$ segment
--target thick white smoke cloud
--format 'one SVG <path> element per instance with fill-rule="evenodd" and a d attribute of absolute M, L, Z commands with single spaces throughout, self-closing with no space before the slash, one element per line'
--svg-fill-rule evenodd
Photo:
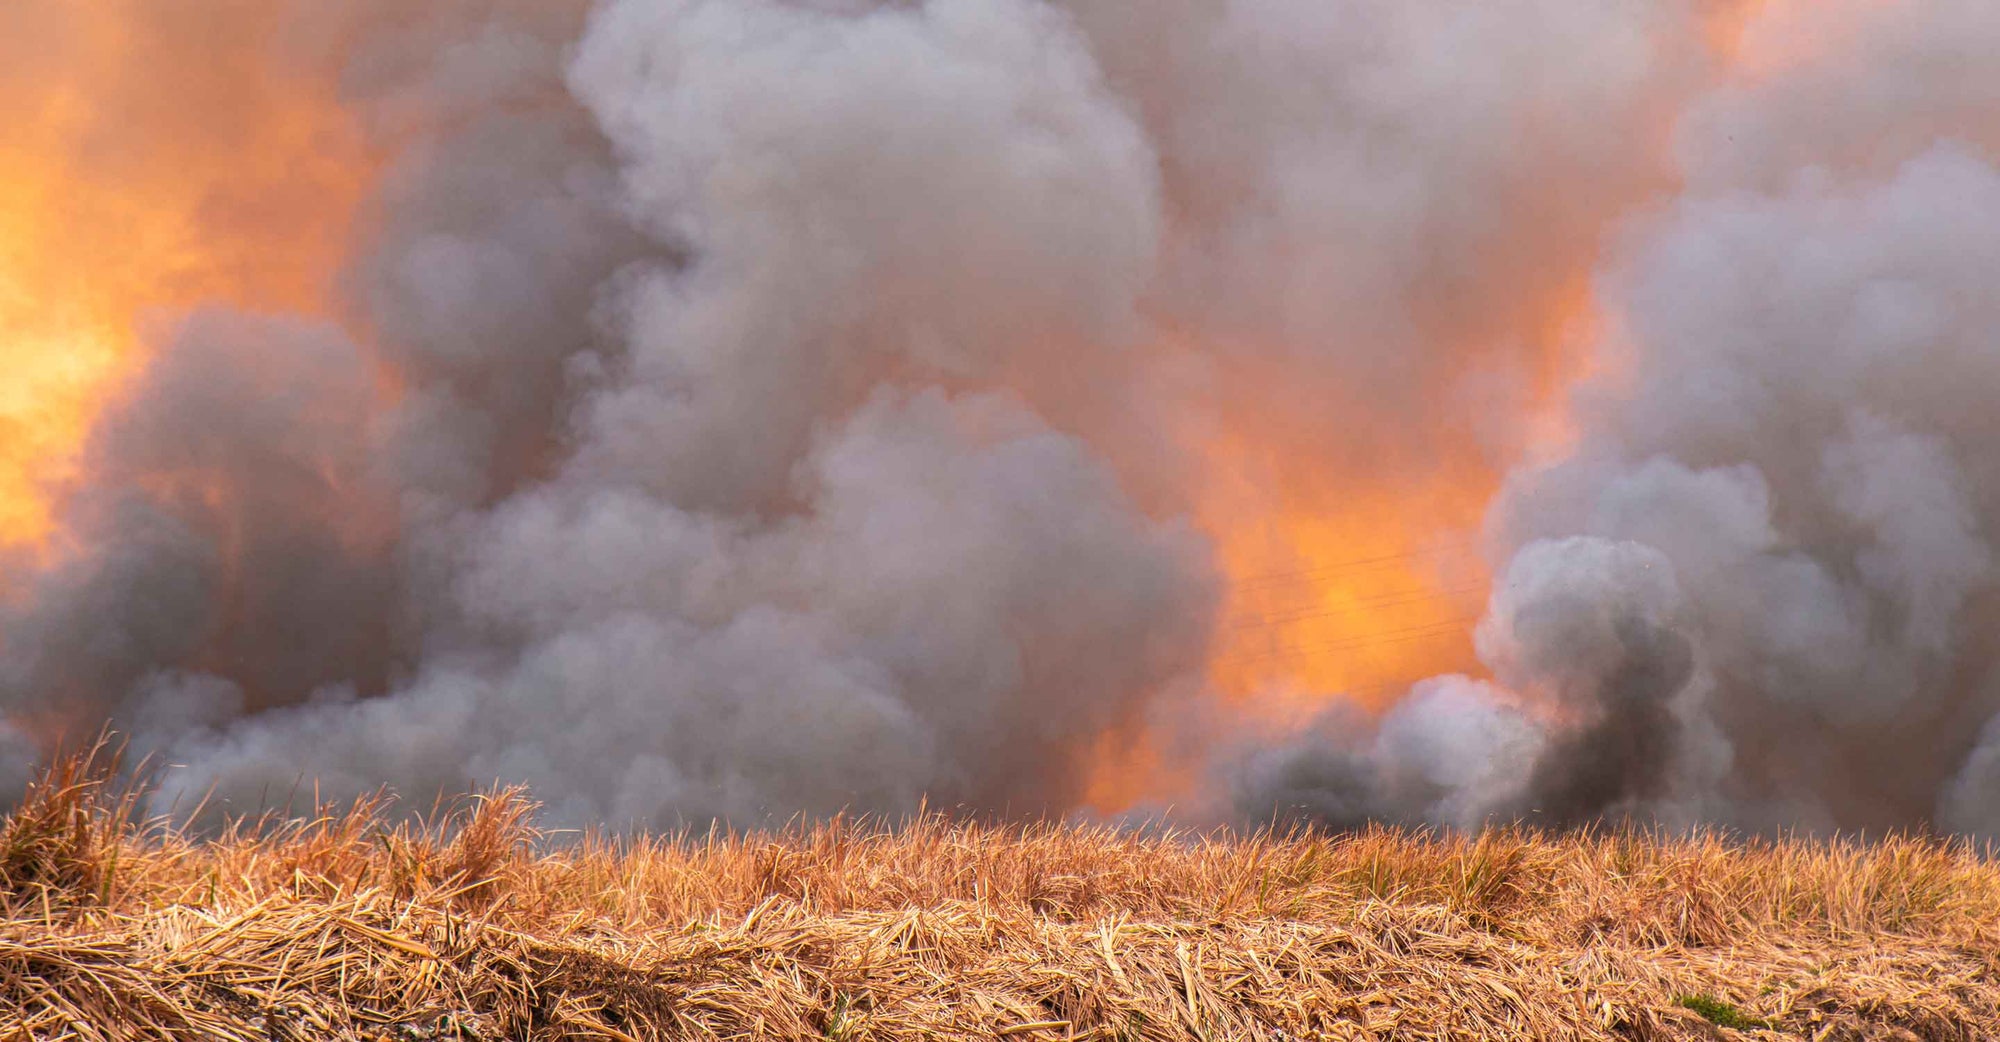
<path fill-rule="evenodd" d="M 1680 128 L 1685 194 L 1634 224 L 1605 267 L 1599 295 L 1618 327 L 1600 350 L 1604 375 L 1578 392 L 1579 438 L 1565 460 L 1515 474 L 1489 516 L 1494 545 L 1508 565 L 1480 633 L 1480 652 L 1507 690 L 1482 693 L 1483 713 L 1527 703 L 1540 745 L 1503 783 L 1481 777 L 1453 789 L 1471 808 L 1398 802 L 1377 811 L 1466 826 L 1557 800 L 1593 751 L 1616 759 L 1623 776 L 1562 813 L 1617 813 L 1748 827 L 1887 828 L 1926 823 L 1992 835 L 2000 802 L 1991 724 L 1975 750 L 1971 736 L 2000 705 L 1988 640 L 1995 563 L 1985 522 L 2000 509 L 2000 476 L 1992 466 L 1996 310 L 1984 275 L 2000 257 L 2000 170 L 1989 141 L 1993 71 L 1970 57 L 2000 26 L 1982 6 L 1826 4 L 1783 13 L 1791 36 L 1765 26 L 1748 38 L 1750 75 L 1697 101 Z M 1628 701 L 1627 672 L 1660 650 L 1686 657 L 1686 667 L 1645 667 L 1647 696 Z M 1458 751 L 1415 749 L 1364 779 L 1430 768 Z M 1648 567 L 1615 575 L 1597 567 L 1613 544 L 1647 555 Z M 1631 614 L 1662 589 L 1678 589 L 1675 611 Z M 1265 756 L 1308 763 L 1318 748 L 1309 743 Z M 1523 613 L 1521 599 L 1547 595 L 1570 606 Z M 1605 619 L 1644 618 L 1608 641 Z"/>
<path fill-rule="evenodd" d="M 385 162 L 341 281 L 340 325 L 207 311 L 181 325 L 107 411 L 61 513 L 66 551 L 0 573 L 0 702 L 11 722 L 58 712 L 113 721 L 168 764 L 160 805 L 257 810 L 308 784 L 336 796 L 389 784 L 420 796 L 500 779 L 530 783 L 558 821 L 650 826 L 942 804 L 1032 814 L 1076 805 L 1098 737 L 1162 719 L 1191 720 L 1231 813 L 1447 824 L 1627 816 L 1760 827 L 1917 825 L 2000 833 L 2000 704 L 1983 638 L 1994 566 L 1984 523 L 2000 506 L 1986 400 L 2000 385 L 1987 274 L 2000 258 L 1997 20 L 1975 3 L 1776 5 L 1752 21 L 1736 65 L 1710 52 L 1711 2 L 1519 0 L 1464 6 L 1368 0 L 927 0 L 451 0 L 297 5 L 283 59 L 336 82 Z M 1519 462 L 1550 304 L 1595 270 L 1603 328 L 1564 456 L 1513 472 L 1488 518 L 1497 582 L 1476 643 L 1490 678 L 1435 677 L 1376 718 L 1341 700 L 1297 735 L 1244 730 L 1202 692 L 1222 586 L 1208 541 L 1187 519 L 1206 486 L 1191 439 L 1250 420 L 1265 447 L 1377 491 L 1473 441 L 1493 468 Z M 0 760 L 18 774 L 34 744 L 10 722 Z"/>
<path fill-rule="evenodd" d="M 1077 747 L 1198 666 L 1214 591 L 1202 545 L 1185 527 L 1141 514 L 1088 444 L 1053 430 L 1013 396 L 973 391 L 1021 362 L 1018 344 L 1126 341 L 1158 238 L 1157 174 L 1150 150 L 1062 15 L 1037 4 L 953 3 L 865 12 L 779 4 L 606 3 L 593 13 L 569 64 L 543 66 L 581 105 L 486 113 L 421 146 L 385 201 L 390 217 L 355 282 L 416 387 L 399 431 L 421 631 L 412 675 L 381 696 L 323 687 L 302 704 L 184 736 L 163 802 L 214 790 L 236 806 L 269 799 L 307 775 L 335 794 L 389 782 L 420 791 L 506 777 L 531 783 L 561 821 L 649 825 L 911 807 L 920 799 L 1021 811 L 1062 810 L 1082 784 Z"/>
<path fill-rule="evenodd" d="M 390 778 L 449 787 L 483 776 L 529 780 L 563 818 L 657 825 L 716 815 L 747 821 L 794 812 L 906 808 L 925 795 L 984 806 L 1059 807 L 1076 782 L 1064 754 L 1077 737 L 1113 725 L 1148 692 L 1186 668 L 1204 627 L 1199 545 L 1187 533 L 1140 519 L 1081 447 L 1000 398 L 951 399 L 932 392 L 874 400 L 810 455 L 797 485 L 807 511 L 767 526 L 690 513 L 631 488 L 538 489 L 520 494 L 485 518 L 459 580 L 460 608 L 491 650 L 429 669 L 409 687 L 383 699 L 306 706 L 235 726 L 194 753 L 178 787 L 284 785 L 303 766 L 341 792 Z"/>

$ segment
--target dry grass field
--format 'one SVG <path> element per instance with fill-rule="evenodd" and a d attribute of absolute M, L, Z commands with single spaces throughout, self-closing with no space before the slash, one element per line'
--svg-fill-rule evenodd
<path fill-rule="evenodd" d="M 1392 1039 L 2000 1039 L 2000 869 L 1963 848 L 1913 838 L 1862 845 L 1508 833 L 1449 839 L 1382 831 L 1343 836 L 1142 834 L 1079 826 L 983 827 L 928 817 L 889 828 L 834 822 L 774 835 L 691 836 L 638 841 L 537 837 L 520 793 L 495 793 L 419 824 L 394 825 L 380 803 L 200 842 L 132 820 L 133 800 L 82 760 L 47 775 L 0 831 L 0 885 L 8 902 L 0 938 L 0 1039 L 979 1039 L 983 1040 Z"/>

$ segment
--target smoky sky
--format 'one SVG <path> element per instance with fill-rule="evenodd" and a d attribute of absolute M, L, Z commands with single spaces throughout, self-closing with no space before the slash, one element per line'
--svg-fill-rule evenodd
<path fill-rule="evenodd" d="M 1101 737 L 1152 729 L 1201 781 L 1190 818 L 1447 825 L 1624 818 L 1743 827 L 2000 829 L 2000 702 L 1984 631 L 1994 612 L 1987 520 L 2000 506 L 1991 399 L 1999 388 L 2000 150 L 2000 18 L 1978 3 L 1764 5 L 1730 48 L 1715 42 L 1735 8 L 1696 0 L 1411 4 L 1379 0 L 925 0 L 468 0 L 292 4 L 243 34 L 241 4 L 199 0 L 203 34 L 160 34 L 146 73 L 166 85 L 217 55 L 323 85 L 376 162 L 321 313 L 204 305 L 149 325 L 145 363 L 111 389 L 70 479 L 53 491 L 60 548 L 0 564 L 0 748 L 14 780 L 41 754 L 49 722 L 114 725 L 161 768 L 157 808 L 261 809 L 291 792 L 456 791 L 498 780 L 530 784 L 555 821 L 645 827 L 936 806 L 1019 814 L 1065 813 L 1083 802 Z M 1197 430 L 1249 431 L 1340 487 L 1386 495 L 1469 445 L 1503 479 L 1479 538 L 1494 584 L 1474 637 L 1483 675 L 1425 679 L 1377 713 L 1326 690 L 1321 715 L 1276 728 L 1207 690 L 1227 580 L 1195 508 L 1205 486 Z M 1544 316 L 1578 291 L 1596 317 L 1561 409 L 1570 431 L 1556 451 L 1529 451 Z M 143 112 L 106 115 L 100 138 L 147 140 Z"/>

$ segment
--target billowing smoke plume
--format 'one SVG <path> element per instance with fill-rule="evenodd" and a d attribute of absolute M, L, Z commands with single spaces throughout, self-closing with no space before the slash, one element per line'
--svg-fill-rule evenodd
<path fill-rule="evenodd" d="M 1973 739 L 2000 706 L 1990 639 L 1995 564 L 1985 520 L 2000 515 L 1991 393 L 2000 386 L 1999 313 L 1985 275 L 2000 258 L 2000 183 L 1990 117 L 1999 77 L 1978 56 L 2000 40 L 2000 20 L 1981 4 L 1829 4 L 1775 11 L 1744 40 L 1751 74 L 1698 98 L 1678 126 L 1684 192 L 1633 219 L 1603 265 L 1598 297 L 1617 324 L 1598 349 L 1601 374 L 1575 394 L 1576 443 L 1558 462 L 1517 470 L 1489 514 L 1490 543 L 1505 565 L 1479 633 L 1480 652 L 1502 687 L 1446 678 L 1419 689 L 1382 721 L 1263 753 L 1242 776 L 1242 799 L 1463 825 L 1529 812 L 1565 821 L 1606 812 L 1761 828 L 1892 828 L 1924 823 L 1989 835 L 2000 829 L 2000 725 Z M 1461 739 L 1464 719 L 1504 720 Z M 1425 742 L 1401 737 L 1419 715 Z M 1414 775 L 1430 784 L 1407 792 L 1395 782 Z"/>
<path fill-rule="evenodd" d="M 528 782 L 559 821 L 648 826 L 934 805 L 1034 814 L 1080 806 L 1110 746 L 1142 736 L 1205 779 L 1195 812 L 1450 824 L 1627 816 L 1763 827 L 1912 825 L 2000 832 L 2000 728 L 1984 645 L 2000 474 L 1984 456 L 2000 207 L 1992 118 L 2000 22 L 1971 3 L 1745 8 L 1709 2 L 1413 4 L 1386 0 L 880 0 L 381 0 L 263 5 L 254 35 L 231 0 L 200 0 L 212 38 L 152 55 L 165 80 L 215 53 L 324 86 L 371 158 L 332 305 L 305 316 L 209 305 L 177 318 L 103 404 L 67 482 L 51 491 L 56 539 L 0 562 L 0 759 L 16 779 L 57 730 L 110 721 L 166 766 L 160 807 L 257 808 L 388 785 L 421 796 L 500 780 Z M 1217 488 L 1323 512 L 1483 476 L 1499 489 L 1486 524 L 1495 582 L 1475 643 L 1487 675 L 1427 679 L 1381 713 L 1335 689 L 1316 719 L 1285 727 L 1214 690 L 1231 584 L 1216 528 L 1252 511 Z M 1529 465 L 1537 397 L 1579 369 L 1566 450 Z M 1587 354 L 1569 339 L 1593 274 L 1597 301 Z"/>

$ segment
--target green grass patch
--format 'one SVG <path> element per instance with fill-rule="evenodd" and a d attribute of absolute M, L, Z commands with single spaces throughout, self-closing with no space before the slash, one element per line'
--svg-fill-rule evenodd
<path fill-rule="evenodd" d="M 1734 1005 L 1706 995 L 1682 996 L 1676 1000 L 1677 1005 L 1695 1012 L 1714 1025 L 1735 1030 L 1771 1029 L 1772 1024 L 1767 1020 L 1749 1015 Z"/>

